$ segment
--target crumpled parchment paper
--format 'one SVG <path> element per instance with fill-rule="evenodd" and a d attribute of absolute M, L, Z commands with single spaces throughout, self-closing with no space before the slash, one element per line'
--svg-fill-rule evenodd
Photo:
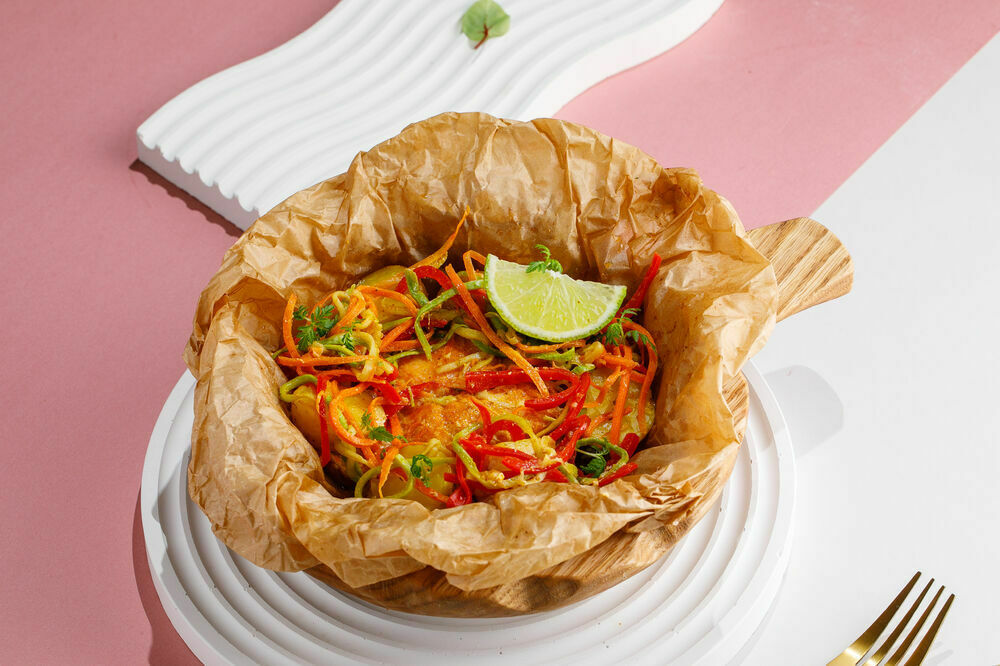
<path fill-rule="evenodd" d="M 325 564 L 351 588 L 382 581 L 430 566 L 446 573 L 448 581 L 462 590 L 478 590 L 522 579 L 592 548 L 620 529 L 647 530 L 684 523 L 684 517 L 702 512 L 729 475 L 739 444 L 722 386 L 765 341 L 776 319 L 777 289 L 771 264 L 745 239 L 743 227 L 730 204 L 703 184 L 694 170 L 663 168 L 640 150 L 580 125 L 549 119 L 515 123 L 478 113 L 447 113 L 418 123 L 354 159 L 347 172 L 297 193 L 258 220 L 226 254 L 222 266 L 202 293 L 184 359 L 198 380 L 188 481 L 190 495 L 210 519 L 217 536 L 234 551 L 263 568 L 290 571 Z M 544 483 L 498 493 L 494 501 L 432 511 L 408 500 L 354 499 L 326 482 L 315 451 L 290 421 L 276 394 L 285 377 L 268 354 L 280 346 L 280 318 L 290 291 L 310 303 L 329 290 L 344 287 L 385 264 L 412 264 L 442 245 L 467 205 L 472 211 L 453 248 L 453 258 L 468 248 L 525 263 L 534 258 L 533 244 L 546 243 L 569 275 L 635 287 L 655 252 L 664 262 L 646 298 L 644 320 L 660 352 L 661 375 L 656 382 L 656 419 L 643 450 L 634 457 L 638 473 L 603 488 Z"/>

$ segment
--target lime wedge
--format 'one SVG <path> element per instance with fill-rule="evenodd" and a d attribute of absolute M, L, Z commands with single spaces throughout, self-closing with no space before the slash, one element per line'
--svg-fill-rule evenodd
<path fill-rule="evenodd" d="M 485 265 L 486 292 L 490 301 L 503 320 L 518 332 L 546 342 L 560 342 L 582 338 L 592 335 L 604 327 L 616 313 L 626 295 L 626 287 L 575 279 L 551 269 L 526 273 L 526 266 L 500 259 L 493 255 L 488 255 Z"/>

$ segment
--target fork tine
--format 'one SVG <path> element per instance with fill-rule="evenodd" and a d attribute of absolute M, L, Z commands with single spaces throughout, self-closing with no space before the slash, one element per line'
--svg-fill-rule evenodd
<path fill-rule="evenodd" d="M 921 575 L 919 570 L 911 579 L 885 610 L 860 637 L 843 652 L 826 666 L 854 666 L 869 650 L 877 639 L 885 629 L 892 618 L 901 606 Z"/>
<path fill-rule="evenodd" d="M 865 662 L 864 666 L 876 666 L 886 655 L 895 643 L 906 627 L 912 617 L 916 612 L 927 593 L 934 583 L 933 577 L 923 589 L 916 600 L 896 627 L 892 632 L 882 643 L 876 652 Z"/>
<path fill-rule="evenodd" d="M 941 611 L 929 629 L 927 633 L 918 645 L 913 654 L 907 661 L 904 666 L 919 666 L 925 657 L 955 597 L 953 593 L 946 601 Z"/>
<path fill-rule="evenodd" d="M 883 666 L 898 666 L 905 653 L 923 627 L 939 599 L 944 590 L 944 585 L 937 592 L 932 600 L 911 631 L 906 637 L 903 642 L 899 647 L 885 663 Z"/>

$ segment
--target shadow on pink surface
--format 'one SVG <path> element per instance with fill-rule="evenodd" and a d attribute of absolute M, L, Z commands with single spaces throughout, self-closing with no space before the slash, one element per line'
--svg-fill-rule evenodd
<path fill-rule="evenodd" d="M 202 215 L 207 221 L 220 227 L 231 237 L 237 238 L 242 234 L 241 230 L 232 223 L 191 195 L 172 183 L 143 163 L 136 159 L 129 166 L 130 170 L 144 176 L 150 184 L 160 187 L 170 196 L 183 202 L 187 208 Z"/>
<path fill-rule="evenodd" d="M 137 494 L 132 529 L 132 549 L 133 569 L 136 587 L 151 630 L 151 642 L 148 655 L 148 663 L 154 666 L 174 666 L 184 664 L 196 665 L 200 663 L 178 634 L 164 611 L 154 585 L 149 568 L 141 519 L 140 498 Z"/>

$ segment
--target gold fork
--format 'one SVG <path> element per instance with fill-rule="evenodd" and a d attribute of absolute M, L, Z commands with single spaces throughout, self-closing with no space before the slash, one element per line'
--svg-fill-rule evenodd
<path fill-rule="evenodd" d="M 921 575 L 919 570 L 885 610 L 863 634 L 841 654 L 826 666 L 857 666 L 873 647 L 878 639 L 888 626 L 896 613 L 900 609 Z M 875 666 L 881 662 L 905 629 L 935 581 L 933 577 L 920 593 L 916 600 L 888 636 L 862 666 Z M 919 666 L 925 657 L 955 597 L 951 594 L 904 666 Z M 882 666 L 897 666 L 926 623 L 945 588 L 941 586 L 928 606 L 905 639 Z"/>

